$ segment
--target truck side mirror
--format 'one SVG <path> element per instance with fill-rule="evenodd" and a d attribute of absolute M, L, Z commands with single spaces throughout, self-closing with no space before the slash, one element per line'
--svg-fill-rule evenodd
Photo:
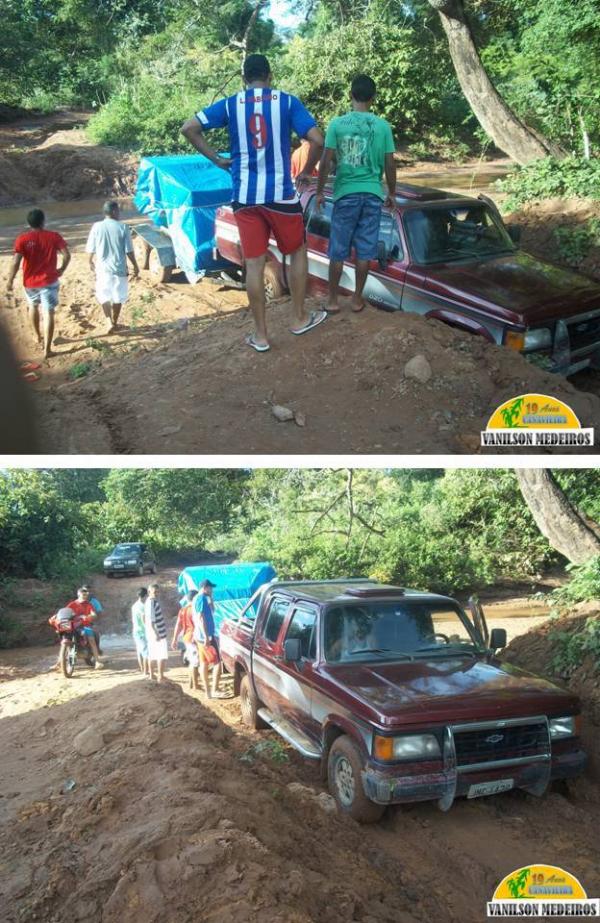
<path fill-rule="evenodd" d="M 509 235 L 514 244 L 518 246 L 520 245 L 522 233 L 522 227 L 519 225 L 507 225 L 506 227 Z"/>
<path fill-rule="evenodd" d="M 507 641 L 507 633 L 505 628 L 493 628 L 490 637 L 489 646 L 491 650 L 495 651 L 506 647 Z"/>
<path fill-rule="evenodd" d="M 302 655 L 300 639 L 289 639 L 284 642 L 284 661 L 297 662 L 301 660 Z"/>

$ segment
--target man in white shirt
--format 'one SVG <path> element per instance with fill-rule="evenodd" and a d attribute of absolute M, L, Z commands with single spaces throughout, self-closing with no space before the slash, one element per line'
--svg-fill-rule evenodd
<path fill-rule="evenodd" d="M 133 269 L 133 277 L 138 278 L 139 270 L 134 254 L 130 231 L 127 225 L 119 221 L 119 207 L 116 201 L 107 201 L 103 207 L 104 219 L 93 224 L 87 242 L 86 251 L 89 255 L 90 269 L 96 273 L 96 296 L 103 309 L 107 322 L 107 334 L 115 331 L 122 306 L 127 300 L 128 288 L 127 258 L 131 262 Z"/>

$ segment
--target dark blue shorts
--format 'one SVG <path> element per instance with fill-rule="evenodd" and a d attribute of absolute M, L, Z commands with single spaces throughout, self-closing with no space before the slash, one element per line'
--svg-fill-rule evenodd
<path fill-rule="evenodd" d="M 364 260 L 376 259 L 383 202 L 378 196 L 370 193 L 353 193 L 344 196 L 334 202 L 331 223 L 329 246 L 329 258 L 333 261 L 343 261 L 349 258 L 354 246 L 357 259 Z"/>

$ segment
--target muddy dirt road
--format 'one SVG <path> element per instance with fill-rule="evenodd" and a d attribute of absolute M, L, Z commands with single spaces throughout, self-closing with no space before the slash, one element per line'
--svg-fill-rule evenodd
<path fill-rule="evenodd" d="M 147 272 L 131 286 L 130 300 L 122 315 L 125 328 L 107 337 L 83 247 L 91 221 L 98 218 L 101 200 L 89 197 L 103 193 L 131 195 L 135 173 L 134 159 L 90 144 L 78 122 L 86 119 L 81 113 L 64 114 L 0 127 L 0 193 L 11 206 L 0 218 L 2 251 L 7 257 L 22 220 L 14 203 L 49 200 L 49 225 L 64 232 L 76 254 L 61 285 L 61 306 L 57 313 L 56 357 L 41 363 L 40 380 L 31 385 L 40 452 L 68 454 L 177 454 L 442 453 L 478 453 L 481 431 L 499 403 L 526 391 L 550 393 L 572 405 L 585 425 L 600 426 L 600 387 L 594 374 L 569 382 L 530 366 L 522 357 L 439 323 L 411 315 L 390 315 L 370 307 L 363 314 L 332 317 L 320 328 L 298 339 L 289 334 L 289 302 L 285 297 L 268 309 L 273 350 L 260 356 L 244 345 L 244 336 L 252 329 L 244 293 L 207 280 L 191 287 L 180 273 L 170 284 L 160 284 Z M 401 166 L 399 176 L 410 181 L 478 191 L 507 170 L 506 161 L 486 164 Z M 22 295 L 18 288 L 12 298 L 0 297 L 0 315 L 19 359 L 40 359 L 26 320 Z M 431 378 L 424 383 L 405 377 L 405 364 L 422 355 L 431 367 Z M 271 410 L 275 404 L 287 407 L 302 424 L 278 422 Z M 6 257 L 0 265 L 0 292 L 8 270 Z M 124 200 L 126 218 L 135 222 L 130 199 Z"/>
<path fill-rule="evenodd" d="M 542 800 L 517 792 L 475 801 L 458 801 L 447 815 L 427 804 L 391 809 L 378 826 L 362 828 L 334 813 L 317 770 L 269 732 L 254 732 L 242 727 L 237 700 L 209 701 L 185 688 L 186 675 L 174 653 L 162 688 L 140 678 L 127 638 L 107 637 L 107 666 L 102 672 L 79 668 L 71 682 L 48 670 L 54 657 L 52 647 L 1 654 L 11 668 L 0 688 L 0 918 L 7 923 L 86 921 L 102 923 L 206 923 L 325 923 L 347 921 L 398 923 L 437 920 L 452 923 L 484 923 L 486 903 L 500 879 L 516 868 L 539 860 L 565 867 L 581 878 L 590 895 L 600 894 L 597 831 L 600 818 L 600 789 L 585 778 L 563 793 L 552 792 Z M 138 581 L 95 579 L 95 590 L 106 607 L 108 634 L 119 629 Z M 173 615 L 175 568 L 162 570 L 158 578 L 165 589 L 165 609 Z M 89 727 L 95 733 L 77 737 Z"/>

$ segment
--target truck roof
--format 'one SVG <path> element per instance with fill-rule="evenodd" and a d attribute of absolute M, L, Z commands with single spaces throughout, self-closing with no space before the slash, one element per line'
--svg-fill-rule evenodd
<path fill-rule="evenodd" d="M 274 581 L 268 585 L 268 589 L 311 600 L 321 603 L 326 602 L 345 602 L 374 599 L 381 600 L 403 598 L 443 603 L 457 603 L 452 598 L 438 594 L 407 588 L 379 583 L 374 580 L 350 578 L 339 578 L 334 580 L 308 581 Z"/>
<path fill-rule="evenodd" d="M 423 186 L 407 183 L 397 183 L 395 200 L 399 205 L 406 206 L 445 202 L 456 202 L 463 205 L 467 202 L 472 202 L 480 205 L 481 201 L 475 196 L 466 196 L 460 193 L 447 191 L 433 187 Z M 333 195 L 333 185 L 329 182 L 325 188 L 325 194 Z M 306 191 L 307 197 L 316 191 L 316 184 Z"/>

